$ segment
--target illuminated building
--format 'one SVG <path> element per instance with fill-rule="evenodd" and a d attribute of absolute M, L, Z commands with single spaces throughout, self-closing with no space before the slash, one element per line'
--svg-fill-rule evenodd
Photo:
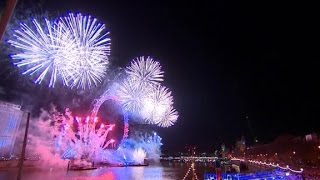
<path fill-rule="evenodd" d="M 23 111 L 21 111 L 21 107 L 18 105 L 13 104 L 6 102 L 0 101 L 0 156 L 3 157 L 3 156 L 8 157 L 12 154 L 17 133 L 20 126 L 21 120 L 23 115 Z"/>

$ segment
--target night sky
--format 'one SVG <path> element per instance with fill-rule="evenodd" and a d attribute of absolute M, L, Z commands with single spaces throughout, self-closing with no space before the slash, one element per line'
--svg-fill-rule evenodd
<path fill-rule="evenodd" d="M 311 45 L 315 40 L 312 33 L 318 21 L 313 21 L 311 13 L 306 15 L 301 4 L 280 4 L 276 1 L 195 1 L 191 3 L 184 1 L 177 2 L 133 1 L 115 3 L 104 0 L 99 1 L 93 0 L 47 0 L 42 3 L 42 11 L 54 12 L 63 15 L 69 12 L 80 12 L 84 14 L 91 14 L 106 24 L 111 33 L 112 43 L 112 63 L 118 66 L 126 66 L 134 57 L 142 55 L 151 55 L 160 62 L 165 72 L 165 80 L 164 84 L 172 90 L 175 101 L 175 106 L 180 115 L 178 122 L 172 127 L 165 129 L 156 128 L 163 139 L 165 150 L 181 150 L 185 144 L 199 145 L 199 149 L 206 150 L 225 142 L 229 146 L 234 144 L 236 139 L 244 135 L 249 143 L 256 135 L 261 142 L 269 142 L 279 135 L 289 133 L 296 135 L 303 135 L 313 132 L 318 132 L 320 92 L 319 84 L 320 66 L 319 55 L 309 56 L 315 49 Z M 249 121 L 244 117 L 248 116 Z"/>

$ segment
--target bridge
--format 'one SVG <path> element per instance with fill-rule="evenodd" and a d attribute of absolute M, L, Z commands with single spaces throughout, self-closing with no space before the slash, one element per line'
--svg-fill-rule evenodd
<path fill-rule="evenodd" d="M 176 157 L 170 156 L 168 157 L 162 157 L 161 160 L 170 161 L 179 161 L 186 162 L 190 161 L 199 162 L 213 162 L 219 158 L 217 157 L 205 157 L 189 156 L 184 156 Z"/>

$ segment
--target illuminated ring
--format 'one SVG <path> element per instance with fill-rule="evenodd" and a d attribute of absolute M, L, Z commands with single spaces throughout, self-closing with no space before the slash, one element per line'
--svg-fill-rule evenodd
<path fill-rule="evenodd" d="M 109 100 L 113 100 L 119 103 L 118 97 L 114 95 L 112 95 L 108 90 L 104 92 L 99 98 L 94 101 L 93 110 L 92 108 L 91 115 L 92 117 L 96 117 L 101 106 L 105 101 Z M 124 126 L 123 139 L 127 138 L 128 136 L 129 131 L 128 114 L 127 115 L 126 111 L 122 110 L 124 122 Z"/>

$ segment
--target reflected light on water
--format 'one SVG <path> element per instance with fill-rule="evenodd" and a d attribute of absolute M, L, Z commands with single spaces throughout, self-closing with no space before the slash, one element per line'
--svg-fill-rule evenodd
<path fill-rule="evenodd" d="M 143 179 L 144 173 L 144 168 L 142 167 L 138 167 L 133 169 L 132 170 L 133 177 L 131 177 L 135 180 Z"/>
<path fill-rule="evenodd" d="M 62 168 L 33 168 L 27 167 L 23 169 L 23 180 L 72 180 L 164 180 L 162 179 L 171 180 L 181 179 L 188 169 L 188 165 L 184 164 L 179 165 L 180 163 L 173 165 L 174 163 L 170 165 L 172 166 L 162 164 L 154 165 L 139 167 L 104 167 L 93 170 L 73 171 L 69 171 L 67 172 L 65 168 L 61 169 Z M 9 169 L 5 171 L 0 171 L 0 179 L 16 179 L 17 169 Z"/>

